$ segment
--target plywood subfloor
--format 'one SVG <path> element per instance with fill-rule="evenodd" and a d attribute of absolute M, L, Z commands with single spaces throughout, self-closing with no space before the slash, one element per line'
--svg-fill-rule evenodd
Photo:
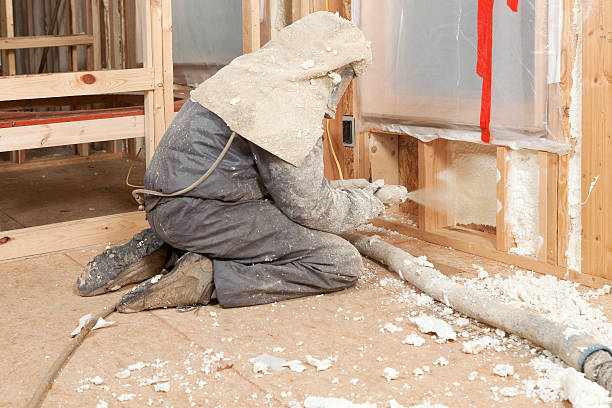
<path fill-rule="evenodd" d="M 137 210 L 137 205 L 131 195 L 132 188 L 125 185 L 125 178 L 132 162 L 124 157 L 115 159 L 95 160 L 67 165 L 37 168 L 14 171 L 1 171 L 0 177 L 0 231 L 4 231 L 115 214 Z M 142 184 L 145 164 L 137 162 L 131 176 L 131 184 Z"/>
<path fill-rule="evenodd" d="M 54 385 L 46 401 L 45 407 L 95 407 L 101 399 L 113 407 L 171 406 L 230 407 L 294 407 L 308 396 L 335 396 L 361 403 L 369 401 L 386 408 L 392 398 L 407 407 L 427 400 L 452 407 L 533 406 L 534 401 L 523 396 L 494 400 L 493 388 L 519 385 L 521 381 L 497 377 L 491 372 L 498 363 L 512 364 L 521 379 L 536 378 L 536 374 L 526 364 L 534 357 L 528 346 L 519 345 L 502 352 L 487 351 L 477 355 L 461 353 L 461 341 L 439 344 L 425 334 L 426 344 L 419 348 L 401 343 L 405 336 L 416 331 L 415 325 L 408 320 L 412 311 L 439 314 L 443 305 L 420 306 L 402 300 L 411 288 L 379 265 L 366 261 L 367 271 L 354 288 L 335 294 L 298 299 L 276 304 L 240 309 L 222 309 L 215 305 L 181 313 L 173 309 L 125 315 L 113 314 L 108 318 L 116 324 L 92 333 L 74 355 Z M 81 299 L 75 292 L 74 282 L 84 264 L 107 245 L 103 244 L 11 261 L 0 261 L 0 307 L 0 345 L 0 407 L 23 406 L 47 368 L 69 340 L 69 335 L 82 315 L 94 311 L 118 297 L 120 293 Z M 508 273 L 504 265 L 396 234 L 385 237 L 416 255 L 425 254 L 446 273 L 474 277 L 473 263 L 482 265 L 491 273 Z M 265 353 L 289 360 L 296 359 L 305 362 L 307 354 L 319 359 L 333 357 L 332 368 L 318 372 L 310 366 L 302 373 L 285 370 L 264 375 L 254 373 L 251 359 Z M 170 392 L 156 392 L 153 385 L 145 385 L 155 378 L 170 381 Z M 114 374 L 136 363 L 145 363 L 141 370 L 132 370 L 129 378 L 119 379 Z M 399 379 L 388 381 L 381 374 L 387 366 L 400 371 Z M 464 328 L 472 335 L 483 334 L 483 326 L 472 324 Z M 382 329 L 389 322 L 403 330 L 394 334 Z M 412 370 L 426 366 L 431 369 L 422 376 L 415 377 Z M 104 380 L 97 386 L 85 380 L 98 376 Z M 449 361 L 447 367 L 434 364 L 441 356 Z M 118 397 L 133 394 L 133 399 L 120 402 Z M 474 370 L 480 374 L 471 382 L 468 378 Z M 539 403 L 540 407 L 569 405 Z M 133 232 L 126 228 L 124 240 Z"/>

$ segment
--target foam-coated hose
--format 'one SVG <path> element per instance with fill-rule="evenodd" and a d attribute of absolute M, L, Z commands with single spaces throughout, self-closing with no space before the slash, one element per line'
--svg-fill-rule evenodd
<path fill-rule="evenodd" d="M 598 383 L 609 391 L 612 391 L 612 351 L 607 347 L 599 343 L 590 335 L 569 330 L 567 326 L 550 320 L 535 313 L 502 303 L 477 291 L 456 283 L 434 268 L 425 264 L 406 252 L 376 237 L 369 237 L 359 234 L 349 233 L 342 236 L 355 246 L 361 254 L 385 265 L 391 270 L 426 294 L 459 312 L 486 324 L 526 339 L 548 350 L 575 369 L 586 374 L 587 378 Z"/>

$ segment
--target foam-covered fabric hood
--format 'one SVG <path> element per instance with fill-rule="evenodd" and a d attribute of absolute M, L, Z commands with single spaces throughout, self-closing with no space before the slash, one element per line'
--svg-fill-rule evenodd
<path fill-rule="evenodd" d="M 220 70 L 191 93 L 191 98 L 223 119 L 230 129 L 256 145 L 295 166 L 299 166 L 323 133 L 322 123 L 330 93 L 339 80 L 339 73 L 345 66 L 352 66 L 357 76 L 363 74 L 371 62 L 372 56 L 369 43 L 362 32 L 351 22 L 329 12 L 317 12 L 307 16 L 280 31 L 276 38 L 254 53 L 242 55 Z"/>

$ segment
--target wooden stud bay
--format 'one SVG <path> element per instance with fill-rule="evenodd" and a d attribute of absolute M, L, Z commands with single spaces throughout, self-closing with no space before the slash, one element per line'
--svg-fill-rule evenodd
<path fill-rule="evenodd" d="M 14 69 L 6 73 L 11 76 L 0 77 L 0 102 L 16 104 L 20 101 L 34 105 L 36 99 L 81 97 L 132 92 L 144 92 L 145 106 L 144 115 L 128 116 L 4 128 L 0 129 L 0 151 L 70 144 L 78 144 L 83 148 L 88 142 L 114 140 L 144 136 L 148 154 L 149 161 L 157 144 L 174 116 L 171 42 L 172 38 L 171 0 L 145 0 L 146 32 L 143 36 L 144 68 L 102 70 L 102 60 L 100 30 L 100 0 L 85 0 L 86 34 L 75 34 L 76 22 L 71 14 L 71 34 L 59 36 L 33 36 L 13 38 L 12 23 L 0 41 L 0 47 L 5 56 L 19 48 L 72 46 L 70 56 L 72 70 L 77 71 L 76 45 L 87 46 L 87 71 L 24 75 L 15 75 Z M 4 22 L 12 6 L 12 0 L 2 0 Z M 75 0 L 65 5 L 73 15 Z M 31 59 L 29 66 L 35 62 Z"/>

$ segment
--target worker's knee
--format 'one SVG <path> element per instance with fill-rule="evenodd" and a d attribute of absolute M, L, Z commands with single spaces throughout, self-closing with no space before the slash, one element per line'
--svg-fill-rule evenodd
<path fill-rule="evenodd" d="M 363 272 L 364 268 L 362 258 L 358 250 L 351 244 L 347 241 L 339 237 L 336 237 L 337 239 L 332 252 L 333 259 L 333 263 L 336 269 L 336 273 L 341 282 L 346 286 L 350 286 L 356 282 Z"/>

